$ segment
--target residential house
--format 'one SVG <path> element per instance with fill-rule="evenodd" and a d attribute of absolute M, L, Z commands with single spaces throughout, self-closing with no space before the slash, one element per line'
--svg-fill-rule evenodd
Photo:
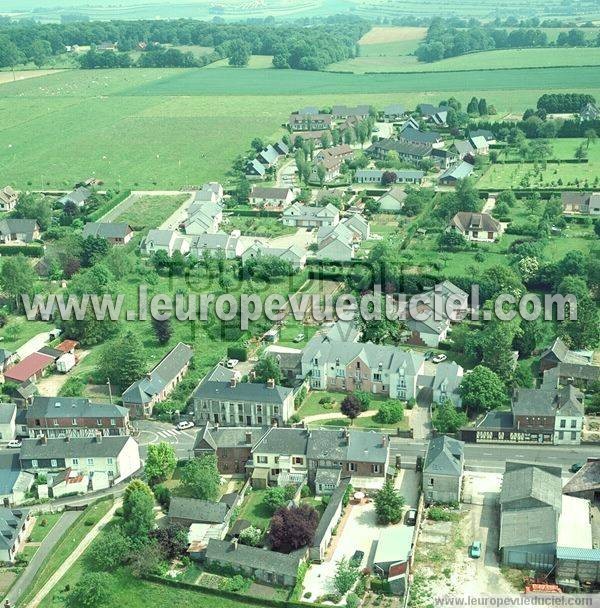
<path fill-rule="evenodd" d="M 405 200 L 407 195 L 404 189 L 399 187 L 394 187 L 376 200 L 379 204 L 379 211 L 386 213 L 399 213 L 404 205 Z"/>
<path fill-rule="evenodd" d="M 451 227 L 459 232 L 469 241 L 489 242 L 493 242 L 501 235 L 501 224 L 490 215 L 486 213 L 459 212 L 451 219 Z"/>
<path fill-rule="evenodd" d="M 373 143 L 366 151 L 366 154 L 375 159 L 381 160 L 385 160 L 389 152 L 394 151 L 397 153 L 401 161 L 408 162 L 417 163 L 426 158 L 431 156 L 433 148 L 432 144 L 426 144 L 388 139 L 384 139 Z"/>
<path fill-rule="evenodd" d="M 145 255 L 152 255 L 160 251 L 165 251 L 170 258 L 176 251 L 184 255 L 190 252 L 190 243 L 189 239 L 182 235 L 178 231 L 172 230 L 151 229 L 142 241 L 140 246 L 141 252 Z"/>
<path fill-rule="evenodd" d="M 305 549 L 286 554 L 240 544 L 236 539 L 230 541 L 210 539 L 204 554 L 204 561 L 209 568 L 225 568 L 234 570 L 246 577 L 266 584 L 287 587 L 293 587 L 296 583 L 300 564 L 304 561 L 306 553 Z"/>
<path fill-rule="evenodd" d="M 450 149 L 455 152 L 460 159 L 463 160 L 472 161 L 470 164 L 474 162 L 475 151 L 468 139 L 462 140 L 454 141 Z"/>
<path fill-rule="evenodd" d="M 227 530 L 228 523 L 232 514 L 230 507 L 224 502 L 215 502 L 193 498 L 173 496 L 169 502 L 168 518 L 170 523 L 178 524 L 187 527 L 193 524 L 206 524 L 213 527 L 213 533 L 215 538 L 224 538 Z"/>
<path fill-rule="evenodd" d="M 431 152 L 431 159 L 438 168 L 442 170 L 447 170 L 456 163 L 458 158 L 456 153 L 451 149 L 447 149 L 434 147 Z"/>
<path fill-rule="evenodd" d="M 560 386 L 565 386 L 571 384 L 579 388 L 586 389 L 600 380 L 600 367 L 588 364 L 564 363 L 560 362 L 556 367 L 546 370 L 543 374 L 542 388 L 557 388 Z"/>
<path fill-rule="evenodd" d="M 249 199 L 251 205 L 256 206 L 275 208 L 285 208 L 293 202 L 295 195 L 292 188 L 264 187 L 256 186 L 252 188 Z"/>
<path fill-rule="evenodd" d="M 462 398 L 459 390 L 464 374 L 463 368 L 454 361 L 446 361 L 437 365 L 433 381 L 433 401 L 439 404 L 449 399 L 457 409 L 462 407 Z"/>
<path fill-rule="evenodd" d="M 354 240 L 361 241 L 370 239 L 370 224 L 360 213 L 354 213 L 343 220 L 342 224 L 355 234 Z"/>
<path fill-rule="evenodd" d="M 104 239 L 114 245 L 125 245 L 130 241 L 133 236 L 133 230 L 128 223 L 113 223 L 87 222 L 83 229 L 82 236 L 84 239 L 91 236 Z"/>
<path fill-rule="evenodd" d="M 489 155 L 489 143 L 485 136 L 481 135 L 476 135 L 474 136 L 470 136 L 468 141 L 474 151 L 477 155 Z"/>
<path fill-rule="evenodd" d="M 4 507 L 0 507 L 0 562 L 9 563 L 14 563 L 16 558 L 24 543 L 33 525 L 33 521 L 30 517 L 28 510 L 11 509 Z"/>
<path fill-rule="evenodd" d="M 89 485 L 89 478 L 81 472 L 66 467 L 66 469 L 49 472 L 46 476 L 47 480 L 48 494 L 50 498 L 59 498 L 66 495 L 72 496 L 74 494 L 83 494 L 87 493 Z"/>
<path fill-rule="evenodd" d="M 379 538 L 373 561 L 373 569 L 376 574 L 386 581 L 392 594 L 403 597 L 408 588 L 415 531 L 414 527 L 398 525 L 390 527 Z"/>
<path fill-rule="evenodd" d="M 377 345 L 370 342 L 360 343 L 332 340 L 326 336 L 316 334 L 305 347 L 302 358 L 302 376 L 308 378 L 312 389 L 346 391 L 363 390 L 370 393 L 383 395 L 399 399 L 406 400 L 417 397 L 417 377 L 423 374 L 424 364 L 423 355 L 414 351 L 406 351 L 394 346 Z"/>
<path fill-rule="evenodd" d="M 455 165 L 449 167 L 439 178 L 440 183 L 444 185 L 455 185 L 460 180 L 468 178 L 472 174 L 474 166 L 467 162 L 463 161 Z"/>
<path fill-rule="evenodd" d="M 355 250 L 355 242 L 357 239 L 357 234 L 347 226 L 343 221 L 334 226 L 324 226 L 319 229 L 317 233 L 317 247 L 316 258 L 321 260 L 342 261 L 348 261 L 354 258 Z"/>
<path fill-rule="evenodd" d="M 398 140 L 411 143 L 422 144 L 428 144 L 434 147 L 443 145 L 443 139 L 440 133 L 433 131 L 422 131 L 411 126 L 408 126 L 402 130 L 401 130 L 398 136 Z"/>
<path fill-rule="evenodd" d="M 460 503 L 464 468 L 464 443 L 443 434 L 430 440 L 423 465 L 422 478 L 422 486 L 426 504 L 443 503 Z"/>
<path fill-rule="evenodd" d="M 279 154 L 277 150 L 270 144 L 266 147 L 257 154 L 257 160 L 267 167 L 275 166 L 278 162 L 279 158 Z"/>
<path fill-rule="evenodd" d="M 0 403 L 0 442 L 7 442 L 13 440 L 16 435 L 16 420 L 17 406 L 13 403 Z"/>
<path fill-rule="evenodd" d="M 164 401 L 186 374 L 193 356 L 193 349 L 180 341 L 146 376 L 130 385 L 122 394 L 122 400 L 124 407 L 128 408 L 131 416 L 142 418 L 150 416 L 154 405 L 159 402 Z"/>
<path fill-rule="evenodd" d="M 276 360 L 281 371 L 286 384 L 294 386 L 301 377 L 301 364 L 302 350 L 295 348 L 291 348 L 274 344 L 270 344 L 265 350 L 265 354 L 273 356 Z"/>
<path fill-rule="evenodd" d="M 98 435 L 94 437 L 82 437 L 48 438 L 44 436 L 23 440 L 20 450 L 20 463 L 22 469 L 36 473 L 44 473 L 68 468 L 86 475 L 92 484 L 96 483 L 95 476 L 99 479 L 106 478 L 109 487 L 127 478 L 140 470 L 142 465 L 139 453 L 139 444 L 129 435 L 107 436 Z"/>
<path fill-rule="evenodd" d="M 285 209 L 282 216 L 282 222 L 284 225 L 298 227 L 312 227 L 333 226 L 337 225 L 339 221 L 339 210 L 330 203 L 323 207 L 319 206 L 309 206 L 298 203 L 294 203 Z"/>
<path fill-rule="evenodd" d="M 425 303 L 422 303 L 417 305 L 412 314 L 407 314 L 406 323 L 408 329 L 410 333 L 407 339 L 408 344 L 437 348 L 441 342 L 447 339 L 450 326 L 450 320 L 448 317 L 441 315 L 437 318 L 433 309 Z"/>
<path fill-rule="evenodd" d="M 549 571 L 554 567 L 558 537 L 558 529 L 562 508 L 562 471 L 560 467 L 520 462 L 506 461 L 500 496 L 500 526 L 499 547 L 502 565 L 515 568 L 533 569 L 539 571 Z"/>
<path fill-rule="evenodd" d="M 193 201 L 188 210 L 187 218 L 183 224 L 183 229 L 187 235 L 199 235 L 216 233 L 223 219 L 223 207 L 221 203 L 201 202 Z"/>
<path fill-rule="evenodd" d="M 391 104 L 383 108 L 383 118 L 385 122 L 394 122 L 401 119 L 406 113 L 406 108 L 401 104 Z"/>
<path fill-rule="evenodd" d="M 260 427 L 231 427 L 214 425 L 207 420 L 205 426 L 197 433 L 193 449 L 195 457 L 201 457 L 208 454 L 214 454 L 217 458 L 219 472 L 223 475 L 246 473 L 248 464 L 252 457 L 251 451 L 253 446 L 261 439 L 268 430 L 268 426 Z"/>
<path fill-rule="evenodd" d="M 264 165 L 260 163 L 259 159 L 252 159 L 246 166 L 245 173 L 245 177 L 249 180 L 265 179 L 266 174 L 266 169 Z"/>
<path fill-rule="evenodd" d="M 222 254 L 227 259 L 233 259 L 241 256 L 244 250 L 242 242 L 239 237 L 227 234 L 219 233 L 215 234 L 204 234 L 193 238 L 190 244 L 190 254 L 194 255 L 197 259 L 202 259 L 205 254 L 214 255 Z"/>
<path fill-rule="evenodd" d="M 199 384 L 192 395 L 194 406 L 195 420 L 200 424 L 204 424 L 208 421 L 222 425 L 235 426 L 261 426 L 275 423 L 282 424 L 286 422 L 294 412 L 293 393 L 292 389 L 276 385 L 273 381 L 262 383 L 238 382 L 234 377 L 228 382 L 223 382 L 204 380 Z"/>
<path fill-rule="evenodd" d="M 7 218 L 0 220 L 0 244 L 22 243 L 27 244 L 40 238 L 40 229 L 36 220 L 26 219 Z"/>
<path fill-rule="evenodd" d="M 367 183 L 381 185 L 384 173 L 395 175 L 395 183 L 420 184 L 424 176 L 424 172 L 417 170 L 395 169 L 386 170 L 380 169 L 360 169 L 355 172 L 354 181 L 358 183 Z"/>
<path fill-rule="evenodd" d="M 581 352 L 573 351 L 569 349 L 562 339 L 557 337 L 554 341 L 552 345 L 541 354 L 539 363 L 541 373 L 556 367 L 561 363 L 577 365 L 591 365 L 592 357 Z"/>
<path fill-rule="evenodd" d="M 345 119 L 352 116 L 357 118 L 363 120 L 369 117 L 370 111 L 370 105 L 359 105 L 354 107 L 350 107 L 343 105 L 333 105 L 331 114 L 333 118 L 337 120 Z"/>
<path fill-rule="evenodd" d="M 436 107 L 431 104 L 419 104 L 418 111 L 423 119 L 429 122 L 431 122 L 439 126 L 446 126 L 446 123 L 448 111 L 448 107 L 444 106 L 440 106 Z"/>
<path fill-rule="evenodd" d="M 11 351 L 6 349 L 0 348 L 0 372 L 3 372 L 16 362 L 18 357 L 16 352 Z"/>
<path fill-rule="evenodd" d="M 332 115 L 328 114 L 291 114 L 288 124 L 292 132 L 311 131 L 318 131 L 329 130 L 332 125 Z"/>
<path fill-rule="evenodd" d="M 468 132 L 468 137 L 473 138 L 481 136 L 485 138 L 489 146 L 496 144 L 496 137 L 492 131 L 484 129 L 476 129 Z"/>
<path fill-rule="evenodd" d="M 112 52 L 116 52 L 118 49 L 118 42 L 103 42 L 98 45 L 97 50 L 101 52 L 109 51 Z"/>
<path fill-rule="evenodd" d="M 68 203 L 72 204 L 79 208 L 83 207 L 92 194 L 91 190 L 83 186 L 79 186 L 74 190 L 69 193 L 62 196 L 56 202 L 64 207 Z"/>
<path fill-rule="evenodd" d="M 309 180 L 314 183 L 321 183 L 321 177 L 319 173 L 319 168 L 323 168 L 324 172 L 322 182 L 329 182 L 335 180 L 341 173 L 341 169 L 344 158 L 341 156 L 327 155 L 321 160 L 314 163 Z"/>
<path fill-rule="evenodd" d="M 300 115 L 318 115 L 320 112 L 318 108 L 314 106 L 307 106 L 298 110 L 296 113 Z"/>
<path fill-rule="evenodd" d="M 324 162 L 327 158 L 336 157 L 340 158 L 342 161 L 352 157 L 354 153 L 352 147 L 346 144 L 341 144 L 323 149 L 315 153 L 313 160 L 316 162 Z"/>
<path fill-rule="evenodd" d="M 4 507 L 9 507 L 21 504 L 26 501 L 28 493 L 33 485 L 35 478 L 33 474 L 21 470 L 18 451 L 14 450 L 4 450 L 0 457 L 0 504 Z"/>
<path fill-rule="evenodd" d="M 600 215 L 600 192 L 563 192 L 561 195 L 563 206 L 563 212 L 569 214 L 583 214 L 595 216 Z"/>
<path fill-rule="evenodd" d="M 306 251 L 298 246 L 293 244 L 286 248 L 277 248 L 268 246 L 257 241 L 242 253 L 241 259 L 243 264 L 247 264 L 249 260 L 262 257 L 269 256 L 275 257 L 290 263 L 294 270 L 299 270 L 305 267 L 306 261 Z"/>
<path fill-rule="evenodd" d="M 6 211 L 6 212 L 14 210 L 15 206 L 18 201 L 18 194 L 11 186 L 6 186 L 0 190 L 0 211 Z"/>
<path fill-rule="evenodd" d="M 5 379 L 20 383 L 30 382 L 34 383 L 43 375 L 47 368 L 54 365 L 55 359 L 50 356 L 36 352 L 26 357 L 16 364 L 4 371 L 4 375 Z"/>
<path fill-rule="evenodd" d="M 581 108 L 579 113 L 581 121 L 591 121 L 600 119 L 600 110 L 596 104 L 590 102 Z"/>
<path fill-rule="evenodd" d="M 290 150 L 288 144 L 287 144 L 282 140 L 280 140 L 274 144 L 274 147 L 278 154 L 282 156 L 286 156 L 288 155 Z"/>
<path fill-rule="evenodd" d="M 588 457 L 586 461 L 581 467 L 567 482 L 563 488 L 563 494 L 588 500 L 592 502 L 597 502 L 600 498 L 600 458 L 595 457 Z"/>
<path fill-rule="evenodd" d="M 94 437 L 99 433 L 105 436 L 124 435 L 129 434 L 129 412 L 126 408 L 112 404 L 92 403 L 88 398 L 80 397 L 51 397 L 35 396 L 31 406 L 27 409 L 26 418 L 29 437 L 36 437 L 44 435 L 50 438 L 65 437 Z"/>
<path fill-rule="evenodd" d="M 224 196 L 224 191 L 222 185 L 218 182 L 209 182 L 204 184 L 203 184 L 199 190 L 195 192 L 194 197 L 193 204 L 208 203 L 216 204 L 221 203 Z"/>
<path fill-rule="evenodd" d="M 327 550 L 331 542 L 334 531 L 338 524 L 343 513 L 344 505 L 344 499 L 350 482 L 350 478 L 345 478 L 339 482 L 330 494 L 330 497 L 326 507 L 319 521 L 311 547 L 309 549 L 309 559 L 314 562 L 321 562 L 325 559 Z"/>
<path fill-rule="evenodd" d="M 330 137 L 330 131 L 300 131 L 292 134 L 292 140 L 294 145 L 298 146 L 299 143 L 304 142 L 310 142 L 314 145 L 314 149 L 319 149 L 323 147 L 323 135 L 327 134 L 327 137 Z"/>

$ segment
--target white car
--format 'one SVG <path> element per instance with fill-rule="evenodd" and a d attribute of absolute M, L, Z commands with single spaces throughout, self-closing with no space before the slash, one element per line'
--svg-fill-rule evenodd
<path fill-rule="evenodd" d="M 22 445 L 22 441 L 17 439 L 16 439 L 9 441 L 7 445 L 8 448 L 20 448 Z"/>
<path fill-rule="evenodd" d="M 239 362 L 239 360 L 235 359 L 229 359 L 226 364 L 226 367 L 231 369 L 235 367 Z"/>
<path fill-rule="evenodd" d="M 195 426 L 193 421 L 180 421 L 176 426 L 177 430 L 181 430 L 180 431 L 192 428 Z"/>
<path fill-rule="evenodd" d="M 432 362 L 435 364 L 440 363 L 446 360 L 447 359 L 447 355 L 443 354 L 439 354 L 434 357 L 433 356 Z"/>

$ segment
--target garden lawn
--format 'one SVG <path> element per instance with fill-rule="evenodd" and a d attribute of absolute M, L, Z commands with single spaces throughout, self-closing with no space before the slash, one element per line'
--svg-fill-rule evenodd
<path fill-rule="evenodd" d="M 30 339 L 39 333 L 48 331 L 54 328 L 56 324 L 39 321 L 29 321 L 24 317 L 17 317 L 13 315 L 9 315 L 7 323 L 0 331 L 0 347 L 13 351 L 21 346 Z"/>
<path fill-rule="evenodd" d="M 248 520 L 253 526 L 266 530 L 269 525 L 272 515 L 269 509 L 263 502 L 266 490 L 250 490 L 247 494 L 243 504 L 240 510 L 239 518 Z"/>
<path fill-rule="evenodd" d="M 280 338 L 276 345 L 293 348 L 302 349 L 313 336 L 319 328 L 317 325 L 307 325 L 295 320 L 294 318 L 290 316 L 285 320 L 284 324 L 281 328 L 280 334 Z M 295 339 L 299 334 L 303 334 L 304 338 L 300 341 L 295 341 Z"/>
<path fill-rule="evenodd" d="M 293 227 L 284 225 L 277 218 L 269 217 L 228 216 L 226 224 L 227 231 L 236 230 L 240 230 L 243 236 L 255 236 L 272 238 L 287 235 L 295 234 L 297 229 Z"/>
<path fill-rule="evenodd" d="M 61 517 L 63 513 L 50 513 L 46 514 L 41 514 L 36 517 L 36 521 L 29 537 L 29 542 L 41 542 L 47 535 Z M 44 521 L 46 525 L 42 525 Z"/>
<path fill-rule="evenodd" d="M 189 197 L 187 194 L 172 196 L 165 195 L 155 196 L 144 196 L 139 198 L 130 208 L 125 210 L 115 218 L 115 221 L 122 222 L 126 222 L 139 232 L 158 227 L 172 215 Z"/>

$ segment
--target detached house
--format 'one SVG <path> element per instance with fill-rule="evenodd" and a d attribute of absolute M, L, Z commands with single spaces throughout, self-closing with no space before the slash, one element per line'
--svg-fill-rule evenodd
<path fill-rule="evenodd" d="M 91 236 L 104 239 L 114 245 L 125 245 L 130 241 L 133 235 L 133 231 L 130 225 L 126 223 L 113 223 L 87 222 L 83 229 L 82 236 L 84 239 Z"/>
<path fill-rule="evenodd" d="M 298 246 L 293 244 L 286 248 L 276 248 L 265 245 L 257 241 L 245 250 L 241 255 L 242 263 L 245 264 L 252 259 L 269 256 L 276 257 L 290 263 L 295 270 L 301 270 L 306 264 L 306 251 Z"/>
<path fill-rule="evenodd" d="M 142 241 L 140 245 L 141 252 L 145 255 L 151 255 L 159 251 L 165 251 L 170 258 L 176 251 L 184 255 L 190 252 L 190 240 L 176 231 L 172 230 L 166 230 L 152 229 Z"/>
<path fill-rule="evenodd" d="M 257 180 L 264 179 L 266 175 L 266 168 L 258 159 L 254 159 L 246 165 L 245 175 L 248 180 Z"/>
<path fill-rule="evenodd" d="M 403 141 L 388 139 L 383 139 L 372 144 L 366 151 L 367 155 L 375 159 L 381 160 L 385 160 L 390 151 L 395 151 L 403 162 L 408 162 L 417 163 L 426 158 L 430 157 L 432 153 L 433 147 L 430 143 L 418 143 L 407 141 Z"/>
<path fill-rule="evenodd" d="M 268 146 L 259 152 L 257 156 L 257 160 L 262 164 L 268 167 L 275 166 L 279 159 L 279 153 L 275 147 L 269 144 Z"/>
<path fill-rule="evenodd" d="M 72 204 L 79 208 L 85 204 L 92 194 L 92 191 L 86 187 L 80 186 L 71 192 L 61 197 L 56 202 L 64 207 L 68 203 Z"/>
<path fill-rule="evenodd" d="M 325 207 L 307 206 L 300 203 L 295 203 L 285 209 L 282 216 L 282 222 L 284 225 L 298 227 L 311 227 L 334 226 L 338 224 L 339 220 L 339 210 L 331 204 L 327 204 Z"/>
<path fill-rule="evenodd" d="M 451 219 L 451 227 L 463 235 L 468 241 L 494 242 L 501 233 L 501 224 L 490 215 L 485 213 L 459 212 Z"/>
<path fill-rule="evenodd" d="M 404 116 L 406 112 L 406 108 L 401 104 L 391 104 L 383 108 L 383 117 L 386 122 L 393 122 L 399 120 Z"/>
<path fill-rule="evenodd" d="M 12 211 L 15 207 L 18 200 L 18 194 L 11 186 L 6 186 L 0 190 L 0 211 Z"/>
<path fill-rule="evenodd" d="M 321 131 L 330 129 L 332 125 L 332 115 L 328 114 L 291 114 L 288 123 L 288 124 L 292 132 L 307 131 Z"/>
<path fill-rule="evenodd" d="M 249 199 L 252 206 L 261 206 L 273 208 L 285 208 L 291 204 L 295 197 L 294 192 L 292 188 L 262 187 L 256 186 L 252 188 Z"/>
<path fill-rule="evenodd" d="M 27 219 L 5 218 L 0 220 L 0 244 L 23 243 L 27 244 L 40 238 L 40 228 L 36 221 L 37 220 Z"/>
<path fill-rule="evenodd" d="M 464 443 L 445 435 L 441 435 L 430 440 L 422 471 L 422 485 L 426 504 L 459 502 L 461 497 L 462 482 L 464 470 Z"/>
<path fill-rule="evenodd" d="M 455 185 L 460 180 L 468 178 L 472 173 L 474 168 L 473 165 L 465 161 L 459 163 L 449 167 L 439 178 L 439 182 L 444 185 Z"/>
<path fill-rule="evenodd" d="M 223 208 L 222 204 L 218 202 L 200 201 L 194 200 L 188 209 L 187 214 L 187 218 L 183 225 L 184 232 L 189 235 L 200 235 L 208 233 L 211 234 L 217 232 L 223 219 Z"/>
<path fill-rule="evenodd" d="M 0 562 L 9 563 L 13 563 L 19 552 L 33 525 L 33 521 L 30 517 L 28 510 L 15 509 L 11 509 L 4 507 L 0 507 Z"/>
<path fill-rule="evenodd" d="M 600 215 L 600 192 L 563 192 L 561 195 L 563 206 L 563 212 L 569 214 L 583 214 L 595 216 Z"/>
<path fill-rule="evenodd" d="M 240 238 L 227 234 L 218 233 L 216 234 L 204 234 L 192 239 L 190 246 L 190 254 L 194 255 L 197 259 L 202 259 L 204 255 L 208 254 L 213 255 L 222 254 L 227 259 L 233 259 L 241 256 L 243 251 L 243 245 Z"/>
<path fill-rule="evenodd" d="M 165 400 L 175 387 L 183 378 L 189 367 L 193 354 L 192 347 L 180 342 L 148 373 L 146 377 L 135 382 L 126 389 L 122 395 L 123 405 L 128 408 L 132 417 L 147 417 L 151 415 L 154 404 Z"/>

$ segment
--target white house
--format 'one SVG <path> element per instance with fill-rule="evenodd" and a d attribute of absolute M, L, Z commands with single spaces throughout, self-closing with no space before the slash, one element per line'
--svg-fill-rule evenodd
<path fill-rule="evenodd" d="M 242 261 L 244 265 L 251 259 L 268 256 L 276 257 L 289 262 L 296 271 L 305 267 L 306 261 L 306 251 L 296 245 L 292 245 L 287 248 L 275 248 L 269 247 L 260 242 L 256 241 L 242 253 Z"/>
<path fill-rule="evenodd" d="M 292 188 L 261 187 L 257 186 L 252 188 L 249 199 L 252 206 L 259 206 L 279 208 L 285 208 L 291 204 L 295 197 L 294 192 Z"/>
<path fill-rule="evenodd" d="M 146 255 L 151 255 L 159 251 L 166 251 L 170 258 L 177 251 L 185 256 L 190 250 L 190 239 L 176 231 L 170 230 L 151 229 L 141 244 L 141 252 Z"/>

